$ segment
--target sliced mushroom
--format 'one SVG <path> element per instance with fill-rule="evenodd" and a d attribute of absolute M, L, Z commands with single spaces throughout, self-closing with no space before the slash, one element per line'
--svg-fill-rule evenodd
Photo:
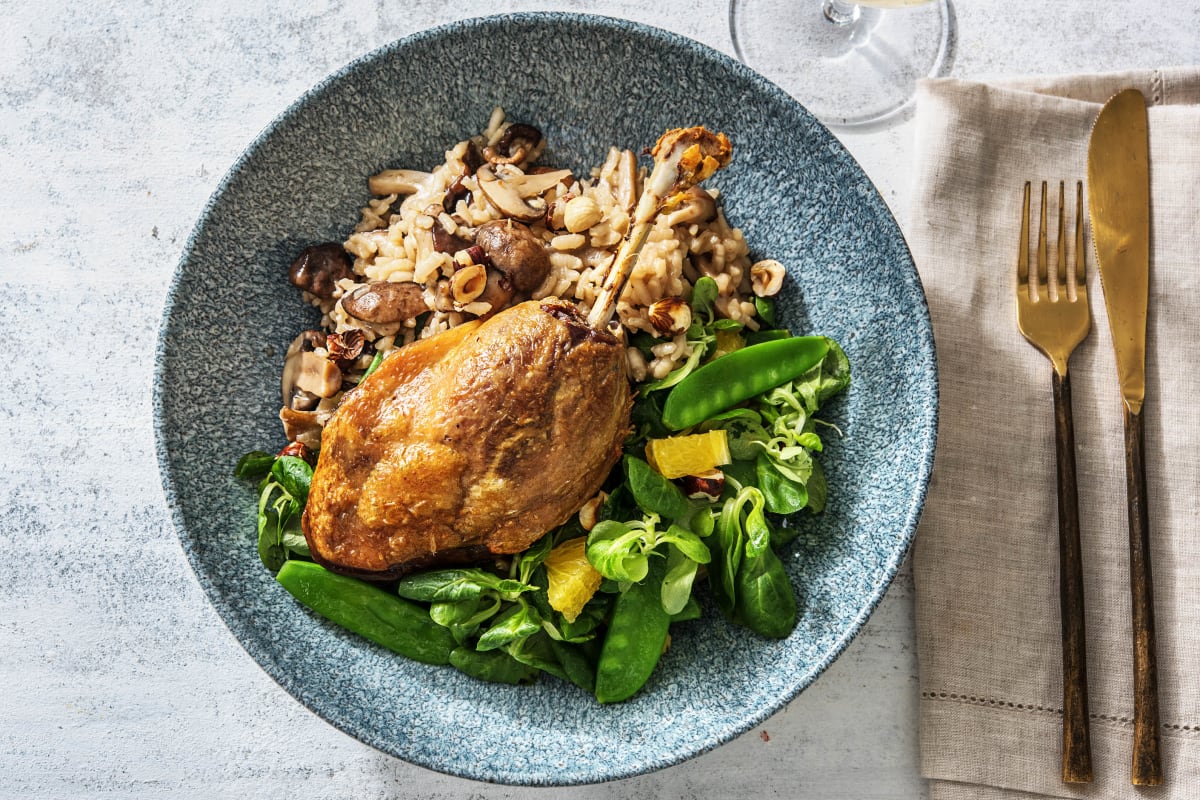
<path fill-rule="evenodd" d="M 479 187 L 488 200 L 493 205 L 505 216 L 524 222 L 532 222 L 543 218 L 547 209 L 547 201 L 536 194 L 529 194 L 524 182 L 525 176 L 517 171 L 506 171 L 498 175 L 491 167 L 483 166 L 476 173 L 476 179 Z M 543 181 L 547 178 L 539 175 L 530 177 Z"/>
<path fill-rule="evenodd" d="M 450 312 L 454 310 L 454 302 L 450 288 L 449 280 L 443 279 L 437 282 L 434 299 L 433 310 L 443 312 Z"/>
<path fill-rule="evenodd" d="M 346 313 L 358 320 L 378 324 L 392 324 L 411 319 L 428 310 L 424 297 L 422 287 L 413 283 L 396 283 L 384 281 L 374 282 L 361 286 L 342 298 L 341 304 Z"/>
<path fill-rule="evenodd" d="M 515 293 L 513 285 L 507 274 L 498 269 L 488 270 L 487 282 L 482 294 L 477 297 L 475 301 L 488 303 L 491 307 L 491 312 L 496 312 L 506 307 L 512 299 Z"/>
<path fill-rule="evenodd" d="M 616 167 L 611 185 L 614 197 L 618 203 L 627 213 L 631 213 L 640 192 L 637 163 L 635 154 L 630 150 L 622 150 L 618 156 Z"/>
<path fill-rule="evenodd" d="M 572 172 L 568 169 L 522 172 L 514 167 L 501 165 L 495 168 L 494 173 L 502 180 L 507 182 L 516 187 L 519 193 L 526 198 L 543 194 L 560 183 L 566 183 L 573 180 Z"/>
<path fill-rule="evenodd" d="M 463 200 L 468 201 L 471 193 L 464 183 L 464 176 L 459 176 L 448 186 L 442 201 L 442 206 L 452 212 L 456 209 L 458 201 Z M 467 174 L 473 174 L 473 171 Z"/>
<path fill-rule="evenodd" d="M 768 297 L 777 294 L 782 287 L 783 281 L 787 271 L 779 261 L 768 259 L 757 262 L 751 266 L 751 281 L 753 292 L 759 297 Z"/>
<path fill-rule="evenodd" d="M 322 431 L 323 427 L 318 413 L 314 411 L 298 411 L 285 407 L 280 412 L 280 418 L 284 427 L 285 436 L 292 442 L 298 442 L 313 451 L 319 450 Z"/>
<path fill-rule="evenodd" d="M 515 123 L 507 127 L 495 144 L 483 149 L 483 156 L 490 164 L 513 164 L 520 163 L 542 141 L 542 133 L 536 128 L 526 124 Z"/>
<path fill-rule="evenodd" d="M 510 220 L 498 220 L 485 223 L 476 230 L 476 244 L 481 247 L 493 266 L 505 273 L 517 291 L 530 292 L 537 288 L 546 278 L 550 271 L 550 260 L 541 240 L 524 225 Z"/>
<path fill-rule="evenodd" d="M 457 252 L 468 248 L 472 246 L 472 242 L 450 233 L 446 231 L 440 222 L 436 222 L 432 228 L 432 237 L 434 250 L 440 253 L 448 253 L 453 254 Z"/>
<path fill-rule="evenodd" d="M 672 226 L 684 224 L 701 224 L 715 219 L 717 212 L 716 202 L 706 190 L 697 186 L 693 186 L 684 193 L 681 203 L 665 215 L 665 220 L 668 225 Z"/>
<path fill-rule="evenodd" d="M 292 410 L 293 399 L 297 392 L 305 392 L 324 398 L 331 397 L 341 389 L 342 379 L 342 372 L 335 363 L 317 354 L 313 349 L 318 343 L 324 345 L 324 334 L 319 331 L 305 331 L 296 337 L 288 348 L 281 380 L 283 403 L 288 410 Z"/>
<path fill-rule="evenodd" d="M 382 196 L 390 194 L 405 195 L 415 194 L 425 189 L 430 185 L 433 175 L 429 173 L 406 169 L 393 169 L 383 171 L 369 178 L 368 185 L 372 194 Z"/>
<path fill-rule="evenodd" d="M 354 277 L 350 258 L 340 243 L 324 243 L 307 247 L 292 263 L 289 270 L 289 280 L 294 286 L 323 299 L 332 298 L 338 280 Z"/>
<path fill-rule="evenodd" d="M 322 330 L 308 330 L 297 335 L 289 345 L 285 357 L 285 362 L 281 377 L 281 384 L 283 403 L 285 407 L 292 407 L 297 394 L 297 384 L 296 380 L 301 366 L 301 353 L 310 352 L 316 347 L 325 345 L 326 336 Z"/>
<path fill-rule="evenodd" d="M 468 141 L 465 151 L 462 157 L 463 164 L 466 168 L 466 175 L 472 175 L 485 161 L 479 147 L 475 141 Z"/>
<path fill-rule="evenodd" d="M 331 397 L 341 390 L 342 382 L 342 373 L 340 369 L 334 362 L 311 351 L 302 351 L 299 355 L 299 365 L 295 377 L 295 387 L 303 391 L 309 392 L 323 398 Z"/>

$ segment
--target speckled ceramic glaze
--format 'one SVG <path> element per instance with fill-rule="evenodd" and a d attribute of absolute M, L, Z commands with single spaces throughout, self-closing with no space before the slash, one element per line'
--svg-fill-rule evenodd
<path fill-rule="evenodd" d="M 573 784 L 621 778 L 674 764 L 721 744 L 777 712 L 834 660 L 874 608 L 908 550 L 933 461 L 937 391 L 932 337 L 924 296 L 902 235 L 874 187 L 835 139 L 787 95 L 731 59 L 684 38 L 619 20 L 558 14 L 523 14 L 452 24 L 399 41 L 352 63 L 298 100 L 249 147 L 217 189 L 188 244 L 168 299 L 158 355 L 155 412 L 165 489 L 183 546 L 205 591 L 237 639 L 280 685 L 324 719 L 374 747 L 430 769 L 482 780 L 522 784 Z M 432 168 L 449 145 L 481 130 L 497 103 L 514 119 L 538 125 L 552 143 L 541 162 L 582 168 L 601 163 L 610 143 L 641 150 L 668 128 L 699 123 L 728 134 L 736 147 L 733 164 L 710 182 L 721 190 L 729 219 L 742 228 L 755 256 L 783 260 L 792 276 L 781 301 L 781 316 L 795 333 L 825 333 L 842 342 L 853 364 L 854 385 L 824 413 L 843 433 L 826 437 L 825 466 L 831 493 L 825 514 L 795 518 L 804 531 L 783 555 L 802 603 L 799 623 L 790 638 L 774 643 L 729 625 L 708 605 L 705 619 L 673 627 L 672 646 L 644 691 L 628 703 L 603 707 L 572 686 L 547 677 L 531 688 L 480 683 L 451 669 L 411 663 L 325 622 L 296 604 L 260 563 L 255 547 L 255 491 L 232 476 L 232 465 L 243 452 L 281 446 L 278 377 L 287 343 L 317 319 L 286 280 L 287 265 L 307 243 L 345 238 L 367 198 L 366 176 L 386 167 Z"/>

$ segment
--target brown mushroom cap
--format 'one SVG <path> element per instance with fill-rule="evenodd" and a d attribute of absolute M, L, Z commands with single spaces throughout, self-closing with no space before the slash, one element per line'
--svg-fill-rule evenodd
<path fill-rule="evenodd" d="M 330 299 L 333 295 L 338 280 L 354 277 L 350 258 L 341 244 L 332 242 L 309 246 L 292 263 L 289 270 L 289 280 L 294 286 L 323 299 Z"/>
<path fill-rule="evenodd" d="M 398 323 L 415 317 L 428 310 L 422 287 L 412 283 L 396 283 L 383 281 L 374 282 L 361 286 L 342 298 L 341 304 L 346 313 L 355 318 L 367 322 L 379 324 L 387 324 Z"/>
<path fill-rule="evenodd" d="M 530 292 L 540 286 L 550 272 L 550 259 L 541 241 L 526 225 L 510 220 L 494 220 L 479 227 L 476 232 L 476 244 L 481 247 L 494 267 L 504 272 L 516 290 L 522 292 Z"/>

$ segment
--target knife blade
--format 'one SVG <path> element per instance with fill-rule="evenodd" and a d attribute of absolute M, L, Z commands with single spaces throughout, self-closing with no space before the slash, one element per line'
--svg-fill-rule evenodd
<path fill-rule="evenodd" d="M 1149 273 L 1149 187 L 1148 122 L 1144 95 L 1135 88 L 1119 92 L 1105 104 L 1095 122 L 1090 139 L 1088 161 L 1089 211 L 1103 290 L 1118 368 L 1119 381 L 1124 402 L 1134 414 L 1140 412 L 1145 390 L 1144 362 Z"/>
<path fill-rule="evenodd" d="M 1144 95 L 1132 88 L 1116 94 L 1102 108 L 1093 126 L 1088 152 L 1089 214 L 1116 361 L 1124 414 L 1133 637 L 1134 735 L 1130 781 L 1135 785 L 1159 785 L 1163 781 L 1159 724 L 1155 633 L 1144 450 L 1145 362 L 1149 275 L 1150 207 L 1148 115 Z"/>

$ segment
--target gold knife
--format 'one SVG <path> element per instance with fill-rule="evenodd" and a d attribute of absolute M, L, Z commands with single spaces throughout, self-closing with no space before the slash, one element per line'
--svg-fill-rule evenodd
<path fill-rule="evenodd" d="M 1095 122 L 1090 139 L 1088 155 L 1089 210 L 1100 276 L 1115 353 L 1124 412 L 1134 656 L 1134 741 L 1130 781 L 1135 785 L 1162 784 L 1154 616 L 1144 455 L 1143 403 L 1145 396 L 1145 360 L 1149 273 L 1149 245 L 1150 227 L 1148 125 L 1145 97 L 1131 88 L 1117 94 L 1105 104 Z"/>

